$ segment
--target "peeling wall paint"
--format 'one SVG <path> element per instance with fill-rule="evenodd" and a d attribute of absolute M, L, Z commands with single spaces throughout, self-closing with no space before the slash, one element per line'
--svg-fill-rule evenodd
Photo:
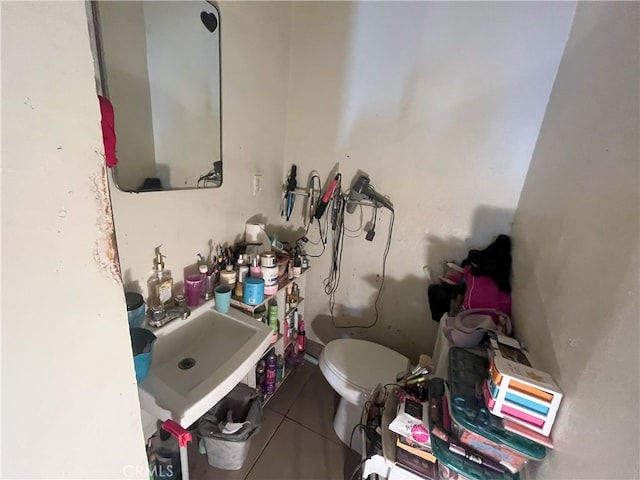
<path fill-rule="evenodd" d="M 107 173 L 107 169 L 104 162 L 104 155 L 99 155 L 101 164 L 100 173 L 92 177 L 92 182 L 97 210 L 97 221 L 98 229 L 101 235 L 96 241 L 94 253 L 94 259 L 100 270 L 115 281 L 122 287 L 122 277 L 118 253 L 115 229 L 114 225 Z"/>

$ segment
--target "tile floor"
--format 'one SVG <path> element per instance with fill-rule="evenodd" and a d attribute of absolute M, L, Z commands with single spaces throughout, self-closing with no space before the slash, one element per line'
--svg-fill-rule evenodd
<path fill-rule="evenodd" d="M 343 445 L 333 430 L 333 417 L 339 397 L 328 384 L 317 366 L 305 362 L 292 372 L 273 397 L 265 405 L 261 429 L 252 439 L 248 456 L 241 470 L 227 471 L 209 466 L 206 455 L 199 455 L 194 441 L 189 452 L 190 478 L 194 480 L 220 480 L 235 479 L 258 480 L 349 480 L 359 461 L 358 455 Z"/>

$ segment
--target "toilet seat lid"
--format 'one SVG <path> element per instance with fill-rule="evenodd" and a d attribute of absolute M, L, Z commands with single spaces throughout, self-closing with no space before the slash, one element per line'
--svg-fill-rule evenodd
<path fill-rule="evenodd" d="M 338 339 L 328 343 L 323 350 L 324 363 L 331 371 L 335 375 L 351 387 L 368 394 L 379 384 L 394 383 L 398 372 L 406 369 L 408 365 L 408 358 L 384 346 L 363 340 L 351 339 Z"/>

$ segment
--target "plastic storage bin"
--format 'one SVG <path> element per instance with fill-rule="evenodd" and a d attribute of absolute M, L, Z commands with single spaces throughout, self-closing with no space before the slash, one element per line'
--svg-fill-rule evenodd
<path fill-rule="evenodd" d="M 243 384 L 239 384 L 232 391 L 201 418 L 198 424 L 199 435 L 204 439 L 209 464 L 214 467 L 227 470 L 238 470 L 242 467 L 246 459 L 252 438 L 261 425 L 262 419 L 261 403 L 254 390 Z M 240 429 L 232 433 L 225 433 L 225 427 L 229 423 L 242 423 L 246 422 Z"/>
<path fill-rule="evenodd" d="M 430 381 L 429 390 L 430 414 L 429 423 L 431 437 L 431 444 L 434 455 L 438 458 L 439 474 L 440 478 L 459 480 L 465 479 L 474 480 L 520 480 L 519 473 L 511 474 L 507 472 L 500 473 L 463 456 L 451 453 L 448 441 L 444 441 L 434 430 L 437 426 L 446 436 L 448 432 L 444 426 L 444 413 L 443 415 L 445 392 L 444 380 L 435 378 Z"/>
<path fill-rule="evenodd" d="M 461 442 L 473 447 L 477 451 L 498 461 L 503 461 L 508 463 L 517 470 L 521 469 L 525 461 L 529 459 L 540 461 L 546 457 L 546 447 L 504 429 L 501 419 L 492 415 L 486 406 L 481 391 L 481 387 L 489 375 L 489 360 L 463 348 L 451 348 L 449 352 L 449 384 L 451 400 L 450 410 L 451 410 L 453 433 Z M 511 455 L 506 456 L 507 450 L 497 447 L 505 447 Z M 519 463 L 516 457 L 520 458 Z"/>

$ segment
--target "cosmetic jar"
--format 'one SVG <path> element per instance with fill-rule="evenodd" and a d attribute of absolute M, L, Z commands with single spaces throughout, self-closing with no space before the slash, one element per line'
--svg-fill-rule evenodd
<path fill-rule="evenodd" d="M 220 272 L 220 284 L 223 285 L 228 285 L 232 287 L 232 289 L 235 285 L 236 281 L 236 277 L 237 275 L 235 270 L 224 270 Z"/>
<path fill-rule="evenodd" d="M 279 270 L 277 266 L 267 267 L 261 267 L 262 272 L 262 276 L 265 282 L 265 286 L 269 286 L 278 284 L 277 283 Z"/>
<path fill-rule="evenodd" d="M 274 253 L 270 252 L 263 252 L 260 256 L 261 266 L 264 267 L 275 267 L 276 265 L 276 257 Z"/>
<path fill-rule="evenodd" d="M 264 298 L 264 291 L 265 287 L 264 283 L 264 279 L 257 277 L 247 277 L 244 282 L 243 289 L 243 303 L 250 305 L 257 305 L 263 302 Z"/>

